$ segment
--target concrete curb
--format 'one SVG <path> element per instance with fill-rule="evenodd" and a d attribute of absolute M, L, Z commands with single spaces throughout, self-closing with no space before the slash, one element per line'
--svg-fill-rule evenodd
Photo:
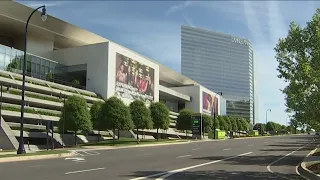
<path fill-rule="evenodd" d="M 309 180 L 316 180 L 320 179 L 320 175 L 318 175 L 313 172 L 307 168 L 307 166 L 312 164 L 318 161 L 314 161 L 306 162 L 306 161 L 310 155 L 311 155 L 318 149 L 316 148 L 310 152 L 300 164 L 297 169 L 300 174 L 305 178 Z"/>
<path fill-rule="evenodd" d="M 163 146 L 167 145 L 171 145 L 186 144 L 194 142 L 192 141 L 184 141 L 182 142 L 163 143 L 147 144 L 137 145 L 121 146 L 83 146 L 81 147 L 89 150 L 105 150 L 120 149 L 133 148 L 146 147 Z M 76 151 L 81 151 L 81 149 L 79 150 L 73 150 Z M 200 142 L 202 141 L 197 141 Z"/>
<path fill-rule="evenodd" d="M 33 155 L 27 156 L 29 155 L 23 156 L 10 157 L 0 158 L 0 163 L 12 162 L 23 161 L 38 160 L 47 159 L 60 158 L 65 157 L 69 157 L 75 155 L 71 152 L 69 153 L 56 154 L 40 155 Z"/>

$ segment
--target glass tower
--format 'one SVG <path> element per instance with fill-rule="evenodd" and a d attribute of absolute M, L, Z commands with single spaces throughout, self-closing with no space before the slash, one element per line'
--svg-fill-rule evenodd
<path fill-rule="evenodd" d="M 181 68 L 182 74 L 198 82 L 212 91 L 217 92 L 222 92 L 224 97 L 227 101 L 227 115 L 234 116 L 240 116 L 250 120 L 254 124 L 254 89 L 253 52 L 251 44 L 249 40 L 221 33 L 201 29 L 187 26 L 181 26 Z"/>

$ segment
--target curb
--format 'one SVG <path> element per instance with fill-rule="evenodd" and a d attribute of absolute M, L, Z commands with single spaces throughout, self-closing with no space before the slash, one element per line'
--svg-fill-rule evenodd
<path fill-rule="evenodd" d="M 72 153 L 64 153 L 60 154 L 55 154 L 41 155 L 19 156 L 14 157 L 10 157 L 0 158 L 0 163 L 13 162 L 23 161 L 38 160 L 49 159 L 65 157 L 69 157 L 75 155 Z"/>
<path fill-rule="evenodd" d="M 307 168 L 308 163 L 309 164 L 312 164 L 312 162 L 307 163 L 305 162 L 304 161 L 318 149 L 316 148 L 310 152 L 305 158 L 303 162 L 301 162 L 297 169 L 300 174 L 305 178 L 309 180 L 316 180 L 320 179 L 320 175 L 318 175 L 313 172 Z"/>
<path fill-rule="evenodd" d="M 185 144 L 192 143 L 192 141 L 185 141 L 183 142 L 166 143 L 150 144 L 135 145 L 125 146 L 108 146 L 110 147 L 102 146 L 82 146 L 82 148 L 90 150 L 111 150 L 120 149 L 133 148 L 146 147 L 163 146 L 168 145 L 172 145 Z M 81 149 L 79 150 L 73 150 L 76 151 L 81 151 Z M 197 141 L 200 142 L 202 141 Z"/>

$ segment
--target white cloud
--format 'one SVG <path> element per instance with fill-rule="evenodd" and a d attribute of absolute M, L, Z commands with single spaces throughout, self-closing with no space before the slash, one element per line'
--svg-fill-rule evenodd
<path fill-rule="evenodd" d="M 194 24 L 191 19 L 187 17 L 187 16 L 183 14 L 184 15 L 182 15 L 184 19 L 187 23 L 189 26 L 193 26 L 194 28 Z"/>
<path fill-rule="evenodd" d="M 166 12 L 166 15 L 169 15 L 173 13 L 181 10 L 187 7 L 193 3 L 190 1 L 185 1 L 182 3 L 180 3 L 176 5 L 174 5 L 170 7 L 169 8 Z"/>

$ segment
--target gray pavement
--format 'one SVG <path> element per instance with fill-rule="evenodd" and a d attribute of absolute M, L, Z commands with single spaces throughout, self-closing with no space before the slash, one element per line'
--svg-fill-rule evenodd
<path fill-rule="evenodd" d="M 127 179 L 131 180 L 146 179 L 179 179 L 183 180 L 194 179 L 226 179 L 247 180 L 260 178 L 265 180 L 270 179 L 279 180 L 284 179 L 299 180 L 303 178 L 297 174 L 296 167 L 311 150 L 320 142 L 319 138 L 311 135 L 299 135 L 295 136 L 281 136 L 273 137 L 217 141 L 196 142 L 185 144 L 136 148 L 104 150 L 86 150 L 78 152 L 77 159 L 67 159 L 63 158 L 20 162 L 4 163 L 0 163 L 0 169 L 1 179 L 10 180 L 36 180 L 40 179 L 55 180 L 99 180 L 103 179 L 118 180 Z"/>

